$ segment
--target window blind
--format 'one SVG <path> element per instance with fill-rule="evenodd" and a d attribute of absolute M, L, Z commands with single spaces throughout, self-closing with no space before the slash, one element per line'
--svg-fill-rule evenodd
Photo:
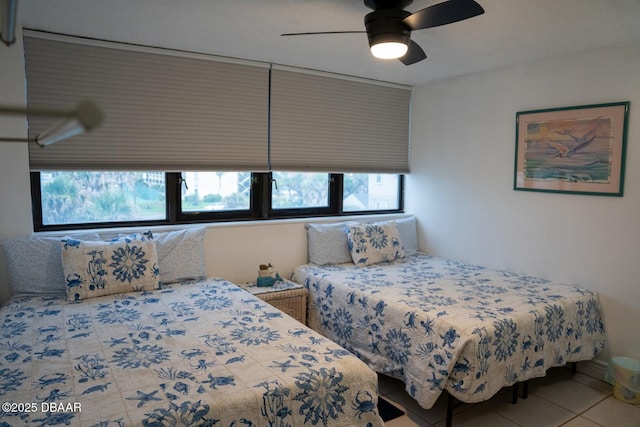
<path fill-rule="evenodd" d="M 319 74 L 296 72 L 285 69 L 273 68 L 271 79 L 271 109 L 270 156 L 272 170 L 379 173 L 407 173 L 409 169 L 409 121 L 411 92 L 409 88 L 384 85 L 352 79 L 335 78 Z"/>
<path fill-rule="evenodd" d="M 153 49 L 137 50 L 127 46 L 119 49 L 115 43 L 83 43 L 33 36 L 24 37 L 28 106 L 72 110 L 80 100 L 91 99 L 102 109 L 105 116 L 103 123 L 95 130 L 43 148 L 30 143 L 30 165 L 32 170 L 161 170 L 165 171 L 210 170 L 265 171 L 268 167 L 268 146 L 269 70 L 267 66 L 255 66 L 237 62 L 211 60 L 202 55 L 181 55 L 160 53 Z M 33 138 L 56 121 L 28 116 L 29 137 Z"/>

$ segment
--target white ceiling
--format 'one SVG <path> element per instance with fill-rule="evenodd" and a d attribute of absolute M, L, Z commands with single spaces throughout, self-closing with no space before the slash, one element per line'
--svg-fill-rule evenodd
<path fill-rule="evenodd" d="M 370 10 L 359 0 L 20 0 L 18 6 L 18 20 L 26 28 L 212 54 L 327 71 L 410 85 L 527 62 L 539 58 L 558 56 L 591 49 L 640 41 L 640 0 L 477 0 L 485 9 L 485 15 L 441 27 L 417 31 L 412 34 L 412 39 L 422 46 L 429 58 L 417 64 L 406 66 L 396 60 L 384 61 L 373 58 L 369 52 L 366 34 L 356 34 L 280 37 L 281 33 L 292 32 L 347 30 L 363 30 L 363 17 Z M 441 0 L 416 0 L 406 9 L 413 12 L 436 3 Z"/>

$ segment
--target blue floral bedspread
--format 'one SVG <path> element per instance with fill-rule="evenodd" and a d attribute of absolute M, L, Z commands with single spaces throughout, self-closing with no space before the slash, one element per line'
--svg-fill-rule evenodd
<path fill-rule="evenodd" d="M 63 296 L 16 296 L 0 309 L 0 402 L 4 402 L 0 414 L 0 426 L 34 425 L 109 426 L 308 426 L 383 426 L 377 412 L 377 375 L 352 354 L 233 284 L 219 279 L 171 285 L 161 290 L 105 296 L 68 304 Z"/>
<path fill-rule="evenodd" d="M 418 253 L 403 260 L 361 268 L 350 264 L 331 266 L 300 265 L 294 272 L 294 280 L 305 285 L 310 291 L 308 322 L 311 327 L 353 352 L 374 370 L 403 380 L 407 391 L 423 408 L 430 408 L 444 389 L 459 400 L 469 403 L 487 400 L 501 388 L 523 380 L 544 376 L 547 369 L 570 362 L 591 359 L 599 353 L 605 342 L 604 328 L 598 296 L 594 292 L 572 286 L 553 284 L 546 280 L 433 257 Z"/>

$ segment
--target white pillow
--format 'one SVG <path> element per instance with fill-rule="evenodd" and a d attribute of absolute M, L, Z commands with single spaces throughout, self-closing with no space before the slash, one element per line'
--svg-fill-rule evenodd
<path fill-rule="evenodd" d="M 10 288 L 13 295 L 22 294 L 65 294 L 66 286 L 62 263 L 60 241 L 68 239 L 74 239 L 92 241 L 100 241 L 100 236 L 95 233 L 86 233 L 67 237 L 43 237 L 33 236 L 7 239 L 2 241 L 7 266 L 7 270 Z"/>
<path fill-rule="evenodd" d="M 324 224 L 316 223 L 310 223 L 306 225 L 307 230 L 308 248 L 309 262 L 318 265 L 336 264 L 352 262 L 347 236 L 347 225 L 356 223 L 341 222 Z"/>
<path fill-rule="evenodd" d="M 160 269 L 160 281 L 163 283 L 168 283 L 205 278 L 207 274 L 204 252 L 204 240 L 206 232 L 206 227 L 198 227 L 162 233 L 154 233 L 154 239 L 156 245 L 158 256 L 158 262 Z"/>
<path fill-rule="evenodd" d="M 386 223 L 349 225 L 347 234 L 350 252 L 354 264 L 361 267 L 369 265 L 397 260 L 405 256 L 397 225 L 391 221 Z"/>
<path fill-rule="evenodd" d="M 402 241 L 404 251 L 406 256 L 412 255 L 419 251 L 417 232 L 417 228 L 416 219 L 413 215 L 411 217 L 394 220 L 397 225 L 401 241 Z"/>
<path fill-rule="evenodd" d="M 61 243 L 62 255 L 62 262 L 65 280 L 67 285 L 67 300 L 71 302 L 110 294 L 158 289 L 160 287 L 158 261 L 155 243 L 150 235 L 120 236 L 111 242 L 97 242 L 73 240 Z"/>

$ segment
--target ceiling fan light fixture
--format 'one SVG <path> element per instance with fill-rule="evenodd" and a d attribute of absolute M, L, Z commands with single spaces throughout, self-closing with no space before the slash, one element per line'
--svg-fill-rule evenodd
<path fill-rule="evenodd" d="M 374 57 L 381 59 L 396 59 L 401 57 L 405 55 L 408 49 L 408 45 L 404 43 L 400 42 L 392 42 L 382 42 L 375 44 L 370 47 L 372 53 Z"/>
<path fill-rule="evenodd" d="M 403 9 L 411 4 L 414 0 L 364 0 L 364 5 L 373 11 L 365 15 L 364 22 L 371 53 L 374 57 L 382 59 L 397 59 L 405 65 L 412 65 L 427 58 L 426 54 L 419 44 L 411 39 L 411 33 L 416 30 L 420 30 L 454 23 L 480 15 L 484 13 L 483 7 L 474 0 L 444 0 L 413 13 Z M 284 36 L 322 34 L 338 34 L 359 33 L 363 31 L 326 31 L 320 32 L 288 33 L 280 35 Z"/>
<path fill-rule="evenodd" d="M 370 49 L 373 56 L 380 59 L 396 59 L 402 57 L 407 53 L 410 42 L 410 30 L 401 21 L 411 14 L 405 10 L 391 9 L 380 9 L 369 13 L 365 17 L 365 26 L 367 33 Z"/>

